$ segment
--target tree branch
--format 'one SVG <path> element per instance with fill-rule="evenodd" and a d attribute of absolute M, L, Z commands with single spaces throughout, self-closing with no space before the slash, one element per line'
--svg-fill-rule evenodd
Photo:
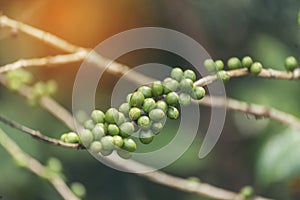
<path fill-rule="evenodd" d="M 17 163 L 31 171 L 38 176 L 44 178 L 49 181 L 60 195 L 66 200 L 78 200 L 80 199 L 73 194 L 73 193 L 61 177 L 60 175 L 50 170 L 46 167 L 44 166 L 38 161 L 22 151 L 18 145 L 11 139 L 6 135 L 4 131 L 0 128 L 0 143 L 4 148 L 12 157 Z"/>

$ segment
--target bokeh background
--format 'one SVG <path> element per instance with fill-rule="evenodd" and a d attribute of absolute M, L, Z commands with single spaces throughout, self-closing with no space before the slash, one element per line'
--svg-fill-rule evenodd
<path fill-rule="evenodd" d="M 100 42 L 117 33 L 133 28 L 151 26 L 170 28 L 188 35 L 203 45 L 213 58 L 225 60 L 232 56 L 240 56 L 251 55 L 256 60 L 260 61 L 267 67 L 284 70 L 283 63 L 286 56 L 292 55 L 299 58 L 299 26 L 297 22 L 300 0 L 217 0 L 153 1 L 147 0 L 137 1 L 67 0 L 63 1 L 55 0 L 0 0 L 0 7 L 3 14 L 57 35 L 77 45 L 93 48 Z M 219 141 L 211 153 L 204 159 L 198 159 L 198 152 L 209 117 L 209 108 L 201 108 L 202 123 L 197 139 L 182 157 L 163 171 L 183 177 L 197 176 L 200 180 L 237 192 L 243 185 L 252 185 L 258 194 L 278 199 L 300 199 L 300 132 L 270 120 L 228 111 L 224 129 Z M 85 185 L 87 192 L 86 199 L 131 199 L 177 199 L 183 200 L 206 199 L 155 184 L 135 175 L 120 172 L 105 166 L 93 158 L 88 152 L 66 149 L 42 143 L 2 124 L 0 125 L 24 150 L 45 164 L 50 157 L 56 157 L 61 161 L 67 182 L 79 181 Z M 272 106 L 300 117 L 300 89 L 298 81 L 268 80 L 254 77 L 233 78 L 226 86 L 227 95 L 244 101 Z M 57 199 L 61 198 L 46 181 L 17 166 L 4 149 L 0 147 L 0 194 L 5 199 Z M 61 133 L 67 132 L 68 128 L 43 109 L 29 106 L 24 98 L 0 86 L 0 114 L 59 139 Z M 39 57 L 63 53 L 23 34 L 13 37 L 10 29 L 0 28 L 0 66 L 24 58 Z M 70 64 L 52 68 L 30 68 L 35 77 L 35 81 L 55 79 L 59 86 L 55 99 L 71 111 L 73 81 L 80 64 Z M 153 50 L 131 52 L 121 57 L 118 61 L 133 66 L 150 62 L 157 62 L 173 66 L 189 67 L 185 61 L 165 52 Z M 99 108 L 104 110 L 109 107 L 111 91 L 118 78 L 108 74 L 103 78 L 107 83 L 102 91 L 97 94 L 96 103 Z M 158 146 L 172 138 L 175 127 L 171 122 L 153 145 Z"/>

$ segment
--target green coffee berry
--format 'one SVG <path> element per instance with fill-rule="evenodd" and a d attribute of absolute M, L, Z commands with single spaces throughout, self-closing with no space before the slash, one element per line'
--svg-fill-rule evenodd
<path fill-rule="evenodd" d="M 161 81 L 154 81 L 152 84 L 151 89 L 152 87 L 152 93 L 154 97 L 158 97 L 158 96 L 162 95 L 164 90 L 163 85 Z"/>
<path fill-rule="evenodd" d="M 128 116 L 130 108 L 130 107 L 129 103 L 124 103 L 120 105 L 119 110 L 121 112 L 126 116 Z"/>
<path fill-rule="evenodd" d="M 250 186 L 247 186 L 243 187 L 240 191 L 240 195 L 245 199 L 252 199 L 254 196 L 254 189 Z"/>
<path fill-rule="evenodd" d="M 194 71 L 187 69 L 186 71 L 185 69 L 183 76 L 185 79 L 189 79 L 193 81 L 193 82 L 196 81 L 196 75 Z"/>
<path fill-rule="evenodd" d="M 298 67 L 298 63 L 296 58 L 292 56 L 290 56 L 285 59 L 285 64 L 284 64 L 286 69 L 289 71 L 292 71 Z"/>
<path fill-rule="evenodd" d="M 180 90 L 183 92 L 187 93 L 191 93 L 193 88 L 193 81 L 189 79 L 182 79 L 179 85 Z"/>
<path fill-rule="evenodd" d="M 102 137 L 100 141 L 102 146 L 103 151 L 104 150 L 109 150 L 107 151 L 112 150 L 114 149 L 114 146 L 113 141 L 114 141 L 112 136 L 105 136 L 103 137 Z"/>
<path fill-rule="evenodd" d="M 158 121 L 162 120 L 165 116 L 165 114 L 163 110 L 159 109 L 152 109 L 154 110 L 150 111 L 149 115 L 150 119 L 154 121 Z"/>
<path fill-rule="evenodd" d="M 215 63 L 217 71 L 219 71 L 223 70 L 224 66 L 224 62 L 221 60 L 216 60 Z"/>
<path fill-rule="evenodd" d="M 154 136 L 153 132 L 149 129 L 147 130 L 141 130 L 139 134 L 139 140 L 142 142 L 140 143 L 147 144 L 151 143 L 154 137 Z"/>
<path fill-rule="evenodd" d="M 62 134 L 60 138 L 60 139 L 62 142 L 66 142 L 66 140 L 65 140 L 68 133 L 64 133 L 66 134 Z"/>
<path fill-rule="evenodd" d="M 84 124 L 84 128 L 91 130 L 93 129 L 95 125 L 93 121 L 93 120 L 90 119 L 90 120 L 85 121 Z"/>
<path fill-rule="evenodd" d="M 102 123 L 98 123 L 94 126 L 101 126 L 104 130 L 105 134 L 107 131 L 107 124 Z"/>
<path fill-rule="evenodd" d="M 118 122 L 119 118 L 119 111 L 117 109 L 113 108 L 110 108 L 106 111 L 105 116 L 105 121 L 111 124 L 116 124 Z"/>
<path fill-rule="evenodd" d="M 131 108 L 129 112 L 129 118 L 134 121 L 135 120 L 137 120 L 141 115 L 141 110 L 139 108 L 133 107 L 135 108 Z"/>
<path fill-rule="evenodd" d="M 94 140 L 99 140 L 104 136 L 106 131 L 105 130 L 101 124 L 96 124 L 94 128 L 92 130 Z"/>
<path fill-rule="evenodd" d="M 40 97 L 46 94 L 46 86 L 44 82 L 38 81 L 40 82 L 35 83 L 33 87 L 33 92 L 36 96 Z"/>
<path fill-rule="evenodd" d="M 54 172 L 61 173 L 61 172 L 63 168 L 61 163 L 60 160 L 59 160 L 56 158 L 52 157 L 47 160 L 47 165 L 46 163 L 47 168 Z"/>
<path fill-rule="evenodd" d="M 150 128 L 151 124 L 151 121 L 149 117 L 147 116 L 143 116 L 139 117 L 139 118 L 137 122 L 138 126 L 142 128 L 142 129 L 146 129 Z"/>
<path fill-rule="evenodd" d="M 121 148 L 123 145 L 123 138 L 121 136 L 117 135 L 116 135 L 114 136 L 113 137 L 113 144 L 117 147 Z"/>
<path fill-rule="evenodd" d="M 100 152 L 102 148 L 102 145 L 100 141 L 95 141 L 93 142 L 92 142 L 89 148 L 90 151 L 95 154 Z"/>
<path fill-rule="evenodd" d="M 183 72 L 181 68 L 175 67 L 177 68 L 173 68 L 170 75 L 171 77 L 172 78 L 179 82 L 179 80 L 180 82 L 183 76 Z"/>
<path fill-rule="evenodd" d="M 46 90 L 48 95 L 52 95 L 55 94 L 56 90 L 57 92 L 57 86 L 58 88 L 56 81 L 52 80 L 50 80 L 46 82 Z M 28 82 L 26 81 L 27 79 L 26 77 L 25 80 L 22 81 Z"/>
<path fill-rule="evenodd" d="M 240 68 L 242 67 L 242 63 L 241 63 L 240 59 L 237 58 L 237 57 L 233 57 L 229 59 L 227 63 L 228 68 L 231 69 L 235 69 Z"/>
<path fill-rule="evenodd" d="M 129 103 L 130 103 L 130 99 L 131 99 L 133 93 L 129 93 L 126 97 L 126 102 Z"/>
<path fill-rule="evenodd" d="M 138 88 L 138 91 L 142 93 L 144 96 L 144 98 L 148 98 L 152 97 L 152 89 L 150 87 L 146 86 L 142 86 Z"/>
<path fill-rule="evenodd" d="M 163 124 L 160 122 L 154 122 L 156 123 L 152 123 L 151 127 L 151 131 L 152 130 L 154 134 L 158 134 L 162 129 L 163 128 Z"/>
<path fill-rule="evenodd" d="M 251 66 L 250 68 L 250 72 L 253 74 L 257 75 L 261 72 L 263 67 L 261 63 L 259 62 L 254 62 Z"/>
<path fill-rule="evenodd" d="M 172 106 L 171 105 L 168 109 L 167 114 L 168 118 L 173 119 L 177 119 L 179 116 L 179 112 L 177 108 Z"/>
<path fill-rule="evenodd" d="M 217 67 L 215 61 L 214 63 L 213 59 L 206 59 L 203 64 L 206 69 L 210 72 L 211 72 L 215 71 Z"/>
<path fill-rule="evenodd" d="M 119 120 L 117 121 L 117 125 L 119 125 L 125 122 L 126 120 L 126 118 L 124 114 L 120 112 L 119 113 Z"/>
<path fill-rule="evenodd" d="M 117 152 L 117 153 L 121 158 L 126 159 L 130 159 L 132 157 L 132 153 L 122 149 L 118 149 Z"/>
<path fill-rule="evenodd" d="M 103 149 L 103 147 L 100 151 L 100 153 L 104 156 L 109 156 L 111 153 L 112 155 L 113 149 Z M 101 144 L 102 144 L 102 143 L 101 142 Z"/>
<path fill-rule="evenodd" d="M 173 106 L 178 104 L 179 102 L 179 97 L 177 93 L 175 92 L 171 92 L 166 96 L 165 100 L 167 104 Z"/>
<path fill-rule="evenodd" d="M 218 71 L 217 74 L 217 78 L 222 81 L 225 82 L 229 81 L 230 80 L 230 76 L 229 75 L 226 71 L 222 70 L 220 71 Z"/>
<path fill-rule="evenodd" d="M 115 124 L 109 124 L 108 127 L 108 133 L 113 136 L 116 135 L 120 134 L 119 133 L 119 127 Z"/>
<path fill-rule="evenodd" d="M 177 89 L 179 85 L 179 83 L 175 80 L 171 78 L 166 78 L 163 83 L 164 90 L 164 94 L 168 94 L 170 92 L 175 92 Z"/>
<path fill-rule="evenodd" d="M 103 123 L 105 120 L 105 115 L 102 111 L 98 110 L 94 110 L 93 112 L 92 110 L 91 117 L 94 123 Z"/>
<path fill-rule="evenodd" d="M 136 144 L 134 140 L 130 138 L 126 138 L 122 141 L 124 142 L 122 148 L 125 150 L 130 152 L 134 152 L 136 149 Z"/>
<path fill-rule="evenodd" d="M 156 104 L 155 108 L 160 109 L 164 111 L 166 114 L 166 112 L 168 108 L 168 106 L 166 102 L 162 100 L 160 100 L 156 102 Z"/>
<path fill-rule="evenodd" d="M 191 102 L 191 96 L 190 95 L 185 93 L 181 93 L 179 96 L 179 103 L 184 106 L 186 106 L 190 104 Z"/>
<path fill-rule="evenodd" d="M 82 184 L 78 182 L 73 182 L 75 183 L 72 183 L 70 187 L 72 191 L 75 195 L 81 199 L 83 199 L 86 195 L 86 190 L 83 184 Z"/>
<path fill-rule="evenodd" d="M 153 109 L 155 108 L 156 104 L 154 99 L 152 98 L 146 98 L 143 103 L 143 110 L 147 113 L 148 113 Z"/>
<path fill-rule="evenodd" d="M 253 61 L 251 57 L 249 56 L 245 56 L 242 60 L 242 65 L 243 67 L 250 68 L 250 67 L 253 63 Z"/>
<path fill-rule="evenodd" d="M 80 133 L 80 140 L 82 144 L 86 147 L 88 147 L 92 142 L 94 138 L 93 139 L 93 135 L 92 132 L 88 129 L 83 129 Z"/>
<path fill-rule="evenodd" d="M 69 132 L 64 139 L 65 142 L 68 143 L 78 143 L 79 141 L 79 137 L 76 133 L 72 132 Z"/>
<path fill-rule="evenodd" d="M 120 135 L 123 137 L 128 137 L 132 134 L 133 134 L 135 129 L 133 124 L 130 122 L 126 122 L 122 124 L 121 124 L 119 128 L 120 130 Z"/>
<path fill-rule="evenodd" d="M 204 88 L 200 86 L 194 86 L 193 89 L 192 98 L 196 100 L 198 100 L 202 99 L 205 95 L 205 93 L 206 93 Z"/>
<path fill-rule="evenodd" d="M 130 106 L 134 107 L 138 107 L 142 106 L 143 102 L 145 98 L 143 94 L 141 92 L 137 91 L 133 93 L 130 99 Z"/>

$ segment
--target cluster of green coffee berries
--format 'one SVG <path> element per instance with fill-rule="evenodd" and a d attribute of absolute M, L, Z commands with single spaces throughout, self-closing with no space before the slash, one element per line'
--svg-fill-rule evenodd
<path fill-rule="evenodd" d="M 92 153 L 100 153 L 105 156 L 110 155 L 115 149 L 120 157 L 127 159 L 131 157 L 131 153 L 135 151 L 137 147 L 135 137 L 143 144 L 149 144 L 158 133 L 162 130 L 166 118 L 175 119 L 179 118 L 179 105 L 185 106 L 191 103 L 191 99 L 199 100 L 203 98 L 205 94 L 205 88 L 198 86 L 194 86 L 194 81 L 196 81 L 196 75 L 194 71 L 188 69 L 184 71 L 179 68 L 173 68 L 170 75 L 162 81 L 156 81 L 148 85 L 141 86 L 132 93 L 128 94 L 126 98 L 126 102 L 120 105 L 119 109 L 113 108 L 109 108 L 105 113 L 99 110 L 92 111 L 90 119 L 84 122 L 84 128 L 80 133 L 80 138 L 73 132 L 62 135 L 61 140 L 65 142 L 72 143 L 79 142 L 89 149 Z"/>

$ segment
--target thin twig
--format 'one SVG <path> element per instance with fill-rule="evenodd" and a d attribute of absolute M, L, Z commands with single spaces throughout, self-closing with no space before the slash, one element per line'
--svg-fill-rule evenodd
<path fill-rule="evenodd" d="M 206 95 L 203 99 L 199 101 L 199 104 L 211 107 L 225 107 L 228 109 L 242 112 L 254 115 L 258 117 L 267 117 L 300 130 L 300 119 L 290 114 L 271 107 L 266 106 L 257 104 L 249 103 L 237 100 L 232 98 L 227 98 L 224 102 L 224 98 L 222 98 L 214 96 L 210 96 Z M 212 102 L 211 99 L 215 99 Z"/>
<path fill-rule="evenodd" d="M 40 162 L 24 152 L 13 140 L 8 137 L 4 131 L 0 128 L 0 143 L 4 148 L 12 157 L 15 160 L 22 166 L 26 168 L 31 171 L 38 176 L 44 178 L 49 181 L 61 196 L 66 200 L 78 200 L 80 199 L 73 194 L 73 193 L 61 177 L 60 175 L 50 170 L 46 167 L 41 164 Z"/>

